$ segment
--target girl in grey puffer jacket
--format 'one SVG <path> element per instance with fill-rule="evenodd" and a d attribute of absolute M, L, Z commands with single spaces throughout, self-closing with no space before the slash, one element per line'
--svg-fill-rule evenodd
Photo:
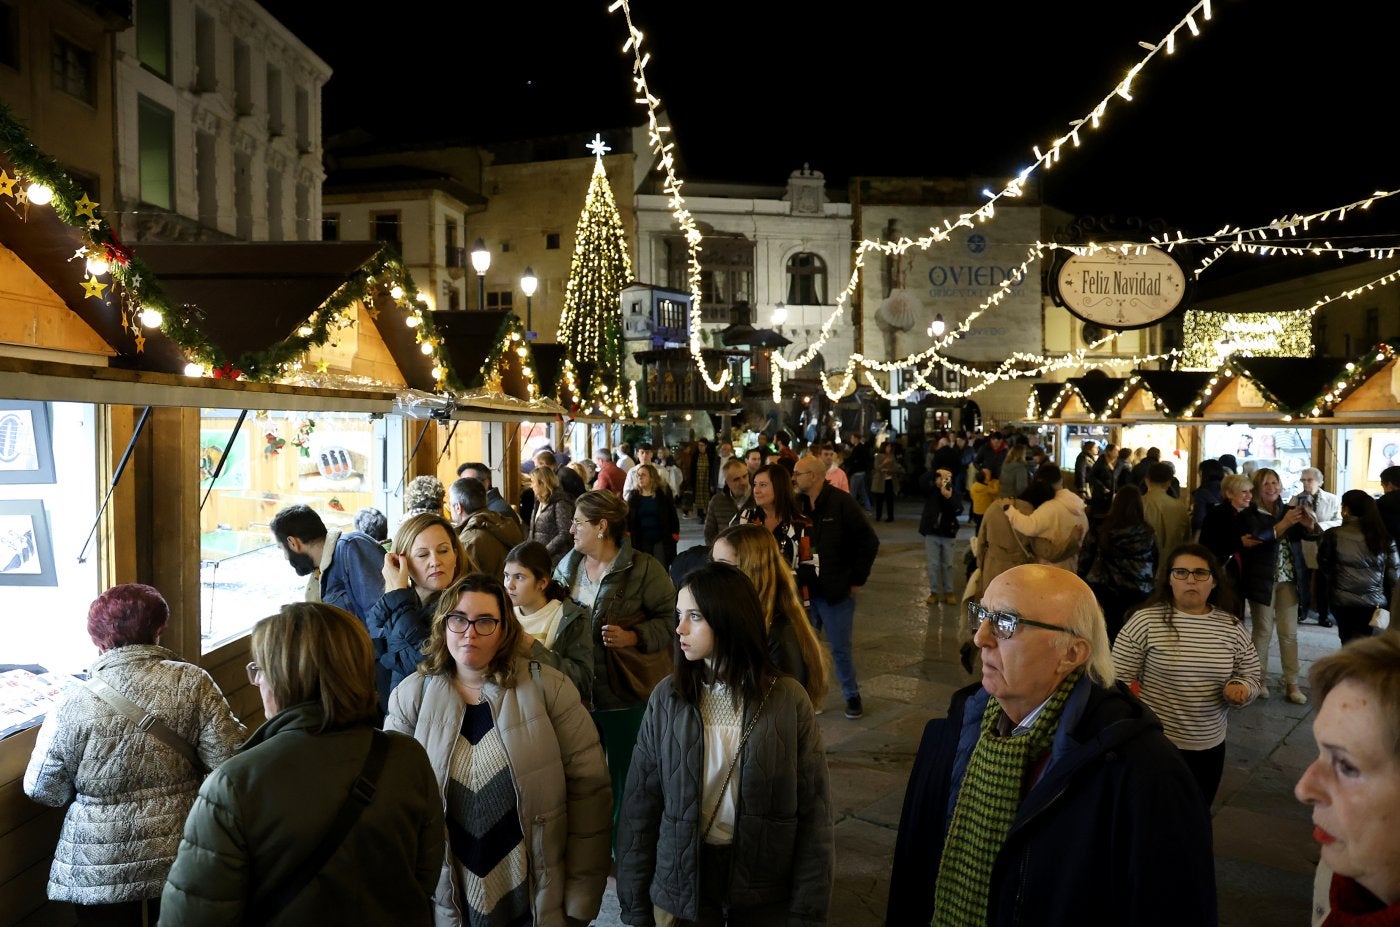
<path fill-rule="evenodd" d="M 764 643 L 762 609 L 753 587 L 742 572 L 724 563 L 711 563 L 691 573 L 678 597 L 680 649 L 675 671 L 651 695 L 630 768 L 618 838 L 617 887 L 623 923 L 651 927 L 659 909 L 685 921 L 721 922 L 726 911 L 731 922 L 760 925 L 825 925 L 833 875 L 833 837 L 826 760 L 811 704 L 800 684 L 774 668 Z"/>
<path fill-rule="evenodd" d="M 177 852 L 182 829 L 204 774 L 173 748 L 146 732 L 85 686 L 74 686 L 58 708 L 45 719 L 23 780 L 24 793 L 41 804 L 68 808 L 53 861 L 48 886 L 48 898 L 81 905 L 128 906 L 139 925 L 141 904 L 158 899 Z M 89 672 L 155 716 L 195 749 L 205 769 L 212 769 L 229 758 L 246 733 L 208 673 L 156 644 L 170 614 L 164 598 L 151 586 L 127 583 L 104 592 L 90 607 L 87 630 L 101 652 Z"/>

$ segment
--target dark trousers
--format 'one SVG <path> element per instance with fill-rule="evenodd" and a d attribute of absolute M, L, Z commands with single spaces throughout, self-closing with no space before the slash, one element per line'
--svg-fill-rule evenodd
<path fill-rule="evenodd" d="M 893 521 L 894 511 L 895 494 L 891 489 L 884 492 L 874 493 L 870 493 L 874 502 L 874 513 L 877 521 L 881 518 L 882 511 L 888 511 L 887 520 Z"/>
<path fill-rule="evenodd" d="M 1375 610 L 1375 606 L 1354 606 L 1332 605 L 1332 613 L 1336 621 L 1339 638 L 1343 645 L 1353 639 L 1369 637 L 1375 632 L 1370 625 L 1371 617 Z"/>
<path fill-rule="evenodd" d="M 783 902 L 760 906 L 735 908 L 728 905 L 732 859 L 732 847 L 702 843 L 700 857 L 700 891 L 698 917 L 693 923 L 678 920 L 678 924 L 693 924 L 697 927 L 782 927 L 788 923 L 787 904 Z"/>
<path fill-rule="evenodd" d="M 158 921 L 160 900 L 156 898 L 122 903 L 99 905 L 73 905 L 77 925 L 83 927 L 153 927 Z"/>
<path fill-rule="evenodd" d="M 1225 751 L 1225 742 L 1215 747 L 1200 751 L 1186 750 L 1179 751 L 1198 787 L 1208 807 L 1214 802 L 1222 776 Z"/>
<path fill-rule="evenodd" d="M 1320 570 L 1312 569 L 1302 566 L 1297 583 L 1299 603 L 1299 620 L 1301 621 L 1310 610 L 1315 611 L 1320 622 L 1329 615 L 1328 591 L 1325 574 Z"/>

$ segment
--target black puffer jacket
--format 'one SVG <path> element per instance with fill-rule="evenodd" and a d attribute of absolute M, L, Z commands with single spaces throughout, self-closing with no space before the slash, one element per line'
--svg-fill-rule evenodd
<path fill-rule="evenodd" d="M 1400 566 L 1394 541 L 1387 539 L 1387 549 L 1381 554 L 1375 554 L 1368 547 L 1357 517 L 1346 516 L 1341 526 L 1328 529 L 1323 535 L 1318 552 L 1319 569 L 1329 577 L 1330 603 L 1335 606 L 1388 606 Z"/>
<path fill-rule="evenodd" d="M 778 677 L 733 773 L 737 783 L 729 902 L 738 907 L 786 903 L 788 925 L 826 925 L 833 876 L 834 844 L 827 766 L 821 734 L 807 695 L 795 679 Z M 624 923 L 646 927 L 654 923 L 653 904 L 687 921 L 698 918 L 700 837 L 711 810 L 700 808 L 704 777 L 703 728 L 699 710 L 674 694 L 670 676 L 654 689 L 640 730 L 627 781 L 617 840 L 617 891 Z M 757 704 L 745 704 L 744 726 L 751 724 Z"/>
<path fill-rule="evenodd" d="M 1253 504 L 1240 513 L 1244 532 L 1262 540 L 1257 546 L 1242 548 L 1241 578 L 1242 594 L 1248 601 L 1263 605 L 1271 604 L 1278 575 L 1279 542 L 1301 541 L 1304 535 L 1303 526 L 1298 524 L 1287 530 L 1282 537 L 1276 534 L 1275 526 L 1293 506 L 1281 503 L 1276 517 Z M 1293 560 L 1294 578 L 1304 576 L 1304 566 L 1293 553 L 1295 544 L 1285 543 L 1288 554 Z"/>
<path fill-rule="evenodd" d="M 1154 530 L 1145 521 L 1134 525 L 1110 530 L 1107 544 L 1100 543 L 1099 530 L 1092 531 L 1085 536 L 1080 554 L 1079 573 L 1091 586 L 1100 586 L 1127 592 L 1151 594 L 1159 554 Z"/>

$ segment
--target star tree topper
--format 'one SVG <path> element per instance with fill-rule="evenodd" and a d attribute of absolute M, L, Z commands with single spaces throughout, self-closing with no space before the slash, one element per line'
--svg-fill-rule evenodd
<path fill-rule="evenodd" d="M 594 138 L 586 147 L 591 151 L 599 158 L 612 149 L 602 140 L 600 133 L 596 133 Z"/>

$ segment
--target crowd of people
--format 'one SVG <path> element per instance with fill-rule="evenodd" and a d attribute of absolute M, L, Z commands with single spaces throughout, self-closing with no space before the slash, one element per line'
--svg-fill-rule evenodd
<path fill-rule="evenodd" d="M 495 489 L 484 463 L 465 462 L 449 487 L 427 476 L 409 484 L 413 505 L 390 538 L 383 515 L 366 509 L 349 530 L 330 529 L 305 505 L 279 511 L 270 528 L 307 593 L 255 625 L 246 677 L 260 694 L 265 722 L 249 736 L 208 674 L 158 646 L 169 609 L 156 589 L 117 585 L 93 602 L 88 627 L 99 652 L 90 675 L 44 723 L 23 784 L 34 799 L 68 808 L 49 895 L 75 904 L 82 924 L 302 924 L 321 917 L 347 923 L 576 925 L 596 918 L 610 873 L 626 924 L 826 924 L 836 858 L 827 765 L 818 716 L 834 677 L 848 720 L 864 716 L 853 651 L 856 604 L 880 548 L 873 521 L 891 520 L 900 493 L 921 495 L 930 605 L 966 610 L 966 665 L 981 672 L 925 730 L 908 784 L 891 871 L 888 924 L 1025 924 L 1059 912 L 1094 922 L 1215 923 L 1215 889 L 1209 810 L 1222 777 L 1229 712 L 1269 696 L 1267 654 L 1277 628 L 1285 698 L 1304 703 L 1295 627 L 1309 609 L 1336 622 L 1344 648 L 1311 670 L 1320 756 L 1296 787 L 1319 829 L 1333 925 L 1379 911 L 1400 924 L 1400 832 L 1385 824 L 1400 812 L 1400 649 L 1394 632 L 1372 639 L 1371 619 L 1396 591 L 1400 467 L 1385 471 L 1382 504 L 1357 489 L 1332 497 L 1311 469 L 1290 501 L 1273 469 L 1238 475 L 1212 460 L 1189 504 L 1168 459 L 1086 447 L 1072 484 L 1025 435 L 939 435 L 924 448 L 860 438 L 796 449 L 784 434 L 742 449 L 701 439 L 674 456 L 660 444 L 597 450 L 593 462 L 570 461 L 547 447 L 534 455 L 519 512 Z M 958 599 L 953 541 L 972 530 L 973 568 Z M 678 553 L 682 517 L 703 523 L 704 543 Z"/>

